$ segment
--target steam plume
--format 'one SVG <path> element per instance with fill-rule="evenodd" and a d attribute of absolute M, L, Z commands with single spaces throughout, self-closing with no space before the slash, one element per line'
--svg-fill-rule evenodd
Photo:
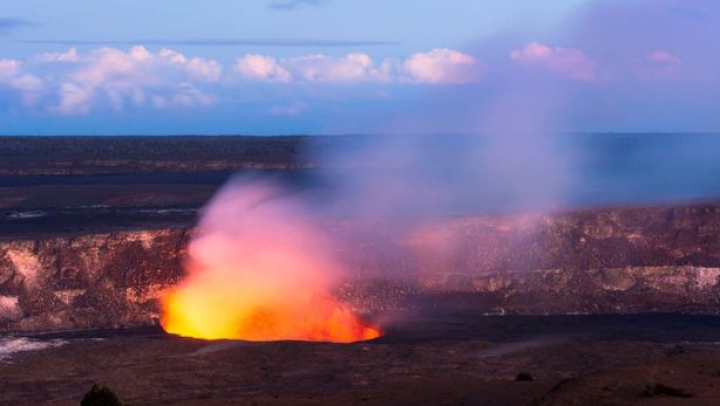
<path fill-rule="evenodd" d="M 651 84 L 662 98 L 687 97 L 683 92 L 704 83 L 704 89 L 689 92 L 703 103 L 716 98 L 720 81 L 714 73 L 720 60 L 712 50 L 718 37 L 716 29 L 720 7 L 711 2 L 666 0 L 592 2 L 559 27 L 536 32 L 531 39 L 526 32 L 510 32 L 476 45 L 474 54 L 490 67 L 483 82 L 428 92 L 416 106 L 376 131 L 395 135 L 358 138 L 337 148 L 311 150 L 309 159 L 319 162 L 330 191 L 324 189 L 326 205 L 313 208 L 315 214 L 381 218 L 384 228 L 394 228 L 401 241 L 429 228 L 425 226 L 433 217 L 493 211 L 548 211 L 578 200 L 577 190 L 591 190 L 593 180 L 583 163 L 592 156 L 566 135 L 576 128 L 592 128 L 593 122 L 613 122 L 617 131 L 630 122 L 665 110 L 635 96 L 632 90 Z M 163 323 L 171 331 L 191 332 L 193 336 L 218 337 L 313 339 L 351 341 L 375 337 L 378 331 L 363 325 L 328 293 L 345 276 L 329 254 L 331 246 L 307 218 L 298 201 L 279 195 L 276 189 L 259 183 L 235 182 L 226 187 L 210 205 L 200 225 L 201 234 L 190 245 L 189 277 L 165 300 L 166 314 L 177 314 L 178 303 L 193 305 L 179 318 L 166 318 Z M 629 181 L 621 187 L 613 183 L 604 203 L 649 197 L 622 193 L 643 189 L 649 179 L 626 174 Z M 713 160 L 716 154 L 695 155 L 700 148 L 672 150 L 684 156 Z M 463 136 L 418 136 L 398 134 L 436 133 L 460 132 Z M 657 165 L 652 158 L 628 155 L 636 166 L 638 162 Z M 211 329 L 201 332 L 197 325 L 209 313 Z M 706 177 L 717 164 L 693 168 Z M 637 117 L 628 118 L 624 108 L 634 103 Z M 704 122 L 716 122 L 716 116 L 703 115 Z M 375 241 L 393 240 L 378 233 Z M 239 313 L 224 314 L 230 308 L 242 309 Z M 658 189 L 673 190 L 658 182 Z M 706 143 L 717 150 L 717 142 Z M 670 121 L 679 113 L 668 114 Z M 608 34 L 607 26 L 616 27 Z"/>
<path fill-rule="evenodd" d="M 348 307 L 338 302 L 330 293 L 342 275 L 341 267 L 332 259 L 326 239 L 304 216 L 299 204 L 269 185 L 258 181 L 236 180 L 225 187 L 208 206 L 198 227 L 198 235 L 190 242 L 187 278 L 163 297 L 164 314 L 162 322 L 166 331 L 186 336 L 211 339 L 232 338 L 257 341 L 280 340 L 302 340 L 348 342 L 376 338 L 380 333 L 358 320 Z"/>

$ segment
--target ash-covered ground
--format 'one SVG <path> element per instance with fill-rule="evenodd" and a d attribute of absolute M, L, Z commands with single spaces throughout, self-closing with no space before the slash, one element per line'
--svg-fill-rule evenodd
<path fill-rule="evenodd" d="M 479 405 L 624 405 L 628 404 L 665 405 L 715 405 L 720 394 L 720 317 L 663 315 L 605 316 L 487 317 L 469 311 L 427 315 L 396 314 L 384 337 L 366 343 L 336 344 L 291 342 L 253 343 L 237 341 L 205 341 L 173 337 L 155 329 L 103 332 L 67 333 L 41 336 L 40 341 L 65 343 L 56 348 L 20 353 L 0 362 L 0 378 L 4 384 L 0 397 L 1 404 L 75 405 L 94 382 L 110 386 L 130 405 Z"/>

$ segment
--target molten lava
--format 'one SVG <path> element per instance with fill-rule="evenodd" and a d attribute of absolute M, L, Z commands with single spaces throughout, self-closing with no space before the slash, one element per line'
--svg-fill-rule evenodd
<path fill-rule="evenodd" d="M 353 342 L 380 337 L 380 330 L 363 323 L 349 308 L 330 294 L 340 277 L 339 266 L 330 257 L 323 236 L 303 218 L 302 213 L 293 202 L 278 196 L 276 190 L 254 183 L 236 182 L 222 190 L 206 210 L 199 226 L 200 234 L 192 240 L 188 248 L 187 277 L 162 295 L 162 326 L 168 333 L 203 339 L 241 339 L 255 341 L 295 340 L 312 341 Z"/>
<path fill-rule="evenodd" d="M 182 336 L 206 339 L 240 339 L 254 341 L 296 340 L 307 341 L 322 341 L 346 343 L 372 339 L 380 336 L 379 330 L 368 326 L 359 321 L 348 307 L 330 296 L 300 297 L 286 303 L 275 301 L 270 298 L 246 298 L 246 300 L 220 295 L 205 296 L 206 292 L 198 291 L 194 287 L 188 286 L 171 291 L 163 300 L 164 310 L 162 325 L 166 332 Z"/>

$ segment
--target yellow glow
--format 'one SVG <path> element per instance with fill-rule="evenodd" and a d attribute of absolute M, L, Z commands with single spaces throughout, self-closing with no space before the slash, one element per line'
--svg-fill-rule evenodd
<path fill-rule="evenodd" d="M 356 316 L 348 306 L 335 298 L 331 293 L 343 274 L 342 268 L 327 254 L 332 251 L 324 237 L 311 222 L 304 221 L 291 202 L 274 198 L 273 190 L 258 184 L 234 184 L 222 191 L 205 211 L 198 233 L 188 246 L 187 278 L 161 295 L 162 313 L 161 324 L 168 333 L 203 339 L 240 339 L 254 341 L 300 340 L 307 341 L 352 342 L 372 339 L 380 336 L 380 330 L 365 323 Z"/>

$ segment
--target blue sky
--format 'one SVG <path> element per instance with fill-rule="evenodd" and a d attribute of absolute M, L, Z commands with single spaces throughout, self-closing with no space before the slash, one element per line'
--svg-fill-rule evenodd
<path fill-rule="evenodd" d="M 4 3 L 0 16 L 0 134 L 198 133 L 234 133 L 255 134 L 401 132 L 465 132 L 487 130 L 486 122 L 498 120 L 485 116 L 510 94 L 529 101 L 539 93 L 552 95 L 553 128 L 571 131 L 717 131 L 720 123 L 713 112 L 717 94 L 715 30 L 719 9 L 709 0 L 516 0 L 385 1 L 381 0 L 210 0 L 206 1 L 172 0 L 99 2 L 95 0 L 28 0 Z"/>
<path fill-rule="evenodd" d="M 499 31 L 511 23 L 539 21 L 550 23 L 583 0 L 554 0 L 540 3 L 532 0 L 506 1 L 497 0 L 481 1 L 455 0 L 436 1 L 330 0 L 321 1 L 249 0 L 245 1 L 225 0 L 160 0 L 156 1 L 130 0 L 111 2 L 100 2 L 93 0 L 74 0 L 70 3 L 47 0 L 25 0 L 2 5 L 5 16 L 25 19 L 36 24 L 19 32 L 10 40 L 4 39 L 3 48 L 13 55 L 23 55 L 63 48 L 16 43 L 11 40 L 36 39 L 93 41 L 126 41 L 151 39 L 191 40 L 214 39 L 240 40 L 259 39 L 382 41 L 396 43 L 382 49 L 360 46 L 344 49 L 363 52 L 373 51 L 381 55 L 416 52 L 425 49 L 459 46 Z M 223 49 L 206 49 L 203 54 L 210 57 L 233 59 L 240 52 L 267 52 L 267 47 L 241 46 Z M 281 56 L 294 54 L 294 49 L 278 49 L 274 52 Z M 189 47 L 175 46 L 183 52 L 198 51 Z M 305 51 L 324 51 L 316 47 L 306 47 Z M 277 8 L 283 5 L 295 5 L 288 8 Z"/>

